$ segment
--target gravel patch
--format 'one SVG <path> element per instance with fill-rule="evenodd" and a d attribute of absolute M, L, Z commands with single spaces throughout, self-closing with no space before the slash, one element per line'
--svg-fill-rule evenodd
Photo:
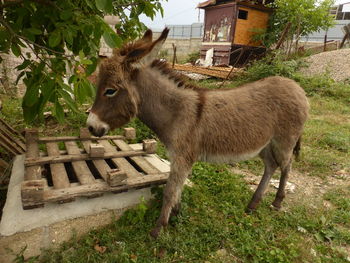
<path fill-rule="evenodd" d="M 343 49 L 325 52 L 314 55 L 307 58 L 306 61 L 309 66 L 301 69 L 300 72 L 307 76 L 311 76 L 325 74 L 329 74 L 331 78 L 337 81 L 343 81 L 350 78 L 350 48 L 346 48 L 348 49 Z"/>

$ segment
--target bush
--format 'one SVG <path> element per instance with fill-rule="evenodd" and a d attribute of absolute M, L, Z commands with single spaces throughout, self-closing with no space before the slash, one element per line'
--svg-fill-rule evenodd
<path fill-rule="evenodd" d="M 301 85 L 309 96 L 319 95 L 320 96 L 331 97 L 349 103 L 350 101 L 350 85 L 347 81 L 343 82 L 337 82 L 331 79 L 329 75 L 325 74 L 315 76 L 307 77 L 297 71 L 301 68 L 299 67 L 305 66 L 305 62 L 298 57 L 288 60 L 287 61 L 283 55 L 278 54 L 272 57 L 272 55 L 258 61 L 253 62 L 247 69 L 247 74 L 238 80 L 238 84 L 246 83 L 264 78 L 270 76 L 281 76 L 293 79 Z"/>
<path fill-rule="evenodd" d="M 192 63 L 190 64 L 194 65 L 196 61 L 200 58 L 200 52 L 198 51 L 194 51 L 196 52 L 193 52 L 187 55 L 189 56 L 187 57 L 185 62 L 188 63 Z"/>

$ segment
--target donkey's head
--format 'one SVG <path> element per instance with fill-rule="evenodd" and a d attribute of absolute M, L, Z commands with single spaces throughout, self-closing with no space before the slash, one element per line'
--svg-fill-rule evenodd
<path fill-rule="evenodd" d="M 96 136 L 103 136 L 110 130 L 120 127 L 130 121 L 138 112 L 138 107 L 139 99 L 138 94 L 132 83 L 137 71 L 150 65 L 155 58 L 166 38 L 170 29 L 165 28 L 157 40 L 152 41 L 152 30 L 147 30 L 142 38 L 135 42 L 126 45 L 120 49 L 115 50 L 113 57 L 105 60 L 101 65 L 99 69 L 98 80 L 98 84 L 96 97 L 87 120 L 87 125 L 91 133 Z"/>

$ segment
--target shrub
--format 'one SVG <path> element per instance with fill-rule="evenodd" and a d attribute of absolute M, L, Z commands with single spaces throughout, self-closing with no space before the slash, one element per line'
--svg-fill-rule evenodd
<path fill-rule="evenodd" d="M 193 52 L 187 55 L 189 56 L 187 57 L 185 62 L 188 63 L 190 63 L 194 65 L 196 61 L 200 58 L 200 52 L 198 51 L 194 51 L 196 52 Z"/>

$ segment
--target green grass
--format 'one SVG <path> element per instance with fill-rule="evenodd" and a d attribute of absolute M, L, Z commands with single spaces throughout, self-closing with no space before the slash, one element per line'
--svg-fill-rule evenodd
<path fill-rule="evenodd" d="M 179 216 L 170 219 L 170 224 L 157 240 L 150 238 L 149 233 L 159 215 L 162 196 L 162 188 L 154 188 L 155 199 L 146 204 L 143 200 L 136 208 L 127 211 L 120 219 L 101 229 L 92 231 L 81 237 L 74 237 L 56 249 L 52 249 L 43 253 L 40 258 L 32 258 L 30 262 L 193 262 L 296 262 L 336 263 L 349 262 L 350 240 L 350 184 L 343 183 L 329 189 L 323 196 L 320 192 L 317 201 L 310 200 L 305 202 L 290 201 L 287 211 L 276 212 L 269 208 L 274 194 L 267 194 L 256 212 L 249 215 L 243 212 L 253 193 L 241 175 L 233 174 L 229 166 L 198 163 L 193 168 L 190 178 L 194 187 L 185 187 L 182 200 L 182 209 Z M 294 168 L 307 175 L 321 177 L 325 183 L 339 170 L 350 171 L 350 87 L 349 83 L 337 83 L 324 76 L 308 78 L 300 76 L 296 70 L 301 64 L 299 60 L 286 61 L 278 59 L 270 63 L 260 62 L 253 65 L 245 76 L 233 82 L 227 82 L 225 87 L 234 87 L 240 84 L 271 75 L 282 75 L 290 77 L 298 81 L 308 94 L 311 106 L 310 118 L 305 127 L 302 144 L 302 154 L 300 162 L 294 162 Z M 57 133 L 75 134 L 85 122 L 84 114 L 78 116 L 67 114 L 68 124 L 58 125 L 66 127 Z M 138 134 L 135 143 L 145 138 L 156 138 L 152 132 L 136 118 L 128 126 L 136 127 Z M 263 166 L 259 159 L 254 159 L 237 164 L 238 168 L 250 171 L 255 174 L 261 174 Z M 201 87 L 218 88 L 218 82 L 214 80 L 199 81 Z M 10 105 L 3 113 L 7 118 L 21 115 Z M 157 153 L 166 158 L 165 146 L 160 145 Z M 101 253 L 94 248 L 106 247 L 105 252 Z M 325 207 L 322 202 L 330 202 L 330 207 Z M 19 254 L 18 262 L 24 261 Z M 19 127 L 24 127 L 22 123 L 17 123 Z M 16 101 L 11 101 L 15 106 Z"/>
<path fill-rule="evenodd" d="M 75 238 L 64 244 L 57 250 L 51 250 L 44 253 L 40 262 L 196 262 L 223 262 L 217 251 L 224 249 L 226 253 L 224 262 L 268 262 L 345 262 L 346 255 L 337 247 L 350 245 L 349 233 L 338 226 L 339 221 L 335 215 L 338 208 L 329 211 L 322 208 L 313 208 L 295 205 L 289 212 L 278 212 L 270 210 L 269 205 L 272 199 L 271 195 L 267 196 L 256 213 L 250 215 L 244 214 L 245 206 L 249 200 L 252 193 L 241 176 L 230 173 L 227 167 L 202 163 L 198 163 L 194 166 L 191 178 L 194 184 L 192 188 L 186 187 L 184 191 L 181 214 L 176 218 L 172 218 L 170 225 L 161 235 L 157 241 L 149 237 L 149 230 L 154 226 L 154 222 L 159 214 L 161 199 L 161 188 L 154 189 L 156 198 L 148 204 L 142 203 L 134 209 L 129 210 L 117 221 L 103 229 L 91 231 L 80 239 Z M 343 209 L 348 209 L 349 203 L 343 204 L 344 200 L 331 193 L 330 198 Z M 102 254 L 94 249 L 96 244 L 107 249 Z"/>

